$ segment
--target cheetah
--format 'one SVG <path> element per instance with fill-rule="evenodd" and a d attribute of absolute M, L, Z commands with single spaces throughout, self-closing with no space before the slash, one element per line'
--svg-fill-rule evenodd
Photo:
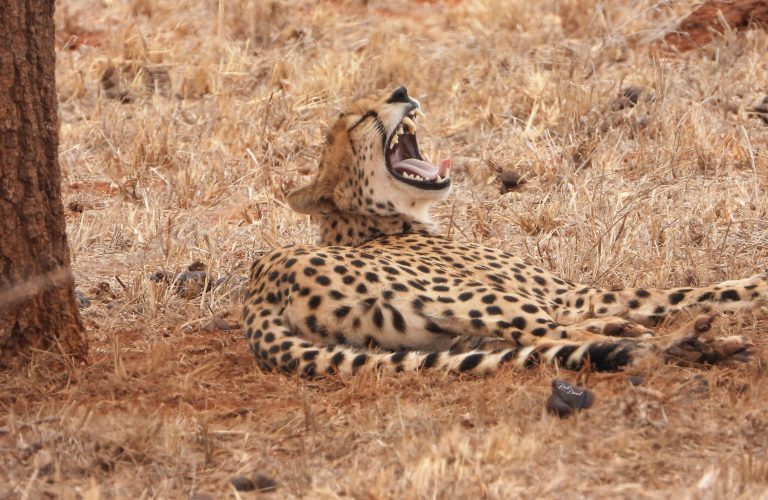
<path fill-rule="evenodd" d="M 566 369 L 620 370 L 650 356 L 661 358 L 681 354 L 689 361 L 700 363 L 747 359 L 753 346 L 739 336 L 704 341 L 699 338 L 717 312 L 760 307 L 768 297 L 768 279 L 766 275 L 699 288 L 603 290 L 562 279 L 510 253 L 473 243 L 457 242 L 442 236 L 430 220 L 429 207 L 450 194 L 450 158 L 432 164 L 421 156 L 416 137 L 416 122 L 421 112 L 420 103 L 400 87 L 384 95 L 361 98 L 340 114 L 328 133 L 318 172 L 308 185 L 289 194 L 287 202 L 297 213 L 308 214 L 319 227 L 318 245 L 294 245 L 272 250 L 253 263 L 244 310 L 246 338 L 261 367 L 311 377 L 374 370 L 393 372 L 435 369 L 487 375 L 505 364 L 523 368 L 538 363 L 555 363 Z M 684 310 L 701 315 L 673 334 L 658 335 L 650 327 Z"/>

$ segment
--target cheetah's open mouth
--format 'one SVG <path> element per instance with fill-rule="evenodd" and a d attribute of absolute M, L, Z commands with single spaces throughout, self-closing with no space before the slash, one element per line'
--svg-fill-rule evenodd
<path fill-rule="evenodd" d="M 407 184 L 423 189 L 437 190 L 449 187 L 451 183 L 449 172 L 451 164 L 450 158 L 442 159 L 437 166 L 425 160 L 420 153 L 415 133 L 415 122 L 417 109 L 413 109 L 405 115 L 399 125 L 387 140 L 384 154 L 387 168 L 396 179 Z"/>

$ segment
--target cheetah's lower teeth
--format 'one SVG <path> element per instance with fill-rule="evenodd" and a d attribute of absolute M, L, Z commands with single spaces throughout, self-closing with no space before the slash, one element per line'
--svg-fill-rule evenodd
<path fill-rule="evenodd" d="M 401 175 L 404 177 L 415 180 L 420 180 L 422 181 L 427 180 L 422 177 L 415 174 L 410 174 L 406 172 L 405 172 Z"/>

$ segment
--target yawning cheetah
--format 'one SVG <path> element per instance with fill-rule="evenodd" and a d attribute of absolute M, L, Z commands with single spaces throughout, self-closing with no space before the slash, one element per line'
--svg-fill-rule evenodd
<path fill-rule="evenodd" d="M 451 241 L 439 235 L 430 222 L 429 205 L 448 196 L 451 184 L 449 159 L 432 164 L 420 155 L 414 127 L 421 106 L 401 87 L 380 98 L 363 98 L 339 116 L 329 133 L 317 175 L 309 185 L 292 193 L 287 201 L 295 211 L 311 215 L 320 228 L 319 244 L 290 246 L 271 251 L 253 264 L 244 313 L 249 345 L 263 367 L 311 376 L 329 373 L 352 373 L 364 369 L 395 371 L 435 368 L 481 373 L 492 371 L 505 362 L 524 367 L 536 362 L 556 362 L 567 368 L 577 368 L 587 361 L 597 370 L 615 370 L 648 356 L 664 356 L 678 352 L 693 352 L 693 362 L 745 358 L 751 346 L 739 337 L 701 342 L 695 330 L 705 330 L 710 322 L 706 317 L 666 344 L 646 327 L 678 312 L 704 310 L 730 311 L 762 305 L 768 297 L 768 281 L 764 275 L 703 288 L 605 290 L 572 283 L 506 252 L 476 244 Z"/>

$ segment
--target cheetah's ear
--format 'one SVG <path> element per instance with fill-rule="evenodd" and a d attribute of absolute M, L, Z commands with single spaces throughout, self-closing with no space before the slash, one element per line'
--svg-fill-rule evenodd
<path fill-rule="evenodd" d="M 317 182 L 313 182 L 308 185 L 294 191 L 288 195 L 287 200 L 290 207 L 297 212 L 304 214 L 329 214 L 337 210 L 332 198 L 332 194 L 323 192 L 323 190 L 318 187 Z"/>

